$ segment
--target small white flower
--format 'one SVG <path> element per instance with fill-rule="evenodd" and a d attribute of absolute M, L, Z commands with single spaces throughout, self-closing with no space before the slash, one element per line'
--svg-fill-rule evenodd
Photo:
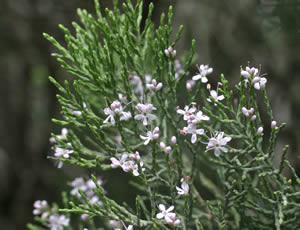
<path fill-rule="evenodd" d="M 147 134 L 147 136 L 144 136 L 140 135 L 140 138 L 144 140 L 145 140 L 144 145 L 148 145 L 150 141 L 155 140 L 159 138 L 159 127 L 156 127 L 153 131 L 152 133 L 152 131 L 148 131 Z"/>
<path fill-rule="evenodd" d="M 111 162 L 111 167 L 114 168 L 121 167 L 125 173 L 126 172 L 132 171 L 134 176 L 138 176 L 139 174 L 138 169 L 138 165 L 132 160 L 127 160 L 128 156 L 129 156 L 128 153 L 123 153 L 120 160 L 119 160 L 114 157 L 110 158 Z M 140 157 L 138 152 L 136 152 L 136 154 L 131 158 L 134 158 L 139 161 L 139 163 L 142 169 L 142 171 L 146 170 L 142 167 L 144 163 L 141 160 L 140 162 Z"/>
<path fill-rule="evenodd" d="M 266 78 L 257 76 L 258 77 L 254 77 L 252 81 L 253 85 L 254 83 L 254 88 L 258 90 L 265 88 L 266 82 L 267 84 L 267 80 Z"/>
<path fill-rule="evenodd" d="M 189 118 L 187 122 L 189 123 L 187 124 L 195 124 L 199 123 L 204 120 L 210 120 L 210 118 L 208 116 L 204 115 L 202 111 L 199 111 L 194 115 L 189 116 Z"/>
<path fill-rule="evenodd" d="M 164 142 L 160 142 L 160 147 L 166 152 L 164 153 L 168 153 L 172 151 L 172 150 L 171 146 L 166 146 Z"/>
<path fill-rule="evenodd" d="M 151 83 L 150 85 L 150 83 L 146 84 L 146 86 L 149 90 L 153 91 L 157 91 L 161 89 L 163 86 L 164 85 L 160 82 L 161 83 L 157 83 L 157 82 L 154 78 Z"/>
<path fill-rule="evenodd" d="M 171 142 L 174 146 L 175 144 L 176 146 L 177 140 L 176 136 L 172 136 L 171 138 Z"/>
<path fill-rule="evenodd" d="M 157 220 L 158 219 L 160 219 L 164 218 L 167 223 L 171 221 L 172 217 L 176 217 L 176 214 L 172 212 L 174 210 L 174 206 L 170 206 L 167 210 L 165 206 L 166 205 L 161 204 L 160 203 L 158 207 L 160 211 L 161 212 L 156 215 Z"/>
<path fill-rule="evenodd" d="M 277 122 L 273 120 L 271 123 L 271 128 L 273 129 L 277 127 Z"/>
<path fill-rule="evenodd" d="M 249 77 L 254 77 L 258 76 L 259 72 L 259 70 L 258 69 L 253 67 L 251 68 L 247 66 L 244 71 L 242 68 L 241 72 L 241 76 L 242 76 L 246 79 L 251 78 Z"/>
<path fill-rule="evenodd" d="M 186 88 L 188 91 L 192 89 L 195 85 L 197 83 L 193 80 L 187 80 L 186 83 Z"/>
<path fill-rule="evenodd" d="M 180 195 L 185 195 L 189 193 L 189 187 L 188 183 L 185 182 L 187 181 L 183 181 L 181 184 L 181 188 L 176 186 L 177 193 Z"/>
<path fill-rule="evenodd" d="M 60 140 L 66 139 L 68 133 L 68 129 L 66 128 L 62 128 L 61 133 L 61 135 L 56 135 L 56 138 Z M 51 144 L 53 144 L 57 143 L 55 138 L 53 137 L 52 137 L 49 139 Z"/>
<path fill-rule="evenodd" d="M 213 68 L 211 68 L 207 65 L 201 65 L 198 67 L 199 73 L 191 78 L 193 79 L 191 80 L 198 81 L 196 80 L 201 80 L 202 83 L 204 83 L 208 82 L 207 75 L 212 73 L 213 72 Z"/>
<path fill-rule="evenodd" d="M 69 221 L 71 221 L 64 215 L 51 215 L 49 218 L 49 223 L 48 227 L 52 230 L 63 230 L 64 228 L 64 226 L 68 226 L 69 225 Z"/>
<path fill-rule="evenodd" d="M 41 215 L 41 218 L 47 218 L 49 214 L 48 210 L 49 208 L 48 204 L 46 200 L 39 200 L 35 201 L 33 206 L 34 206 L 33 214 L 36 215 Z"/>
<path fill-rule="evenodd" d="M 177 113 L 183 115 L 184 115 L 184 120 L 188 120 L 190 116 L 196 112 L 196 107 L 193 105 L 190 109 L 189 106 L 186 105 L 184 108 L 184 110 L 180 109 L 177 109 Z"/>
<path fill-rule="evenodd" d="M 207 150 L 208 151 L 214 149 L 214 153 L 216 157 L 220 156 L 221 152 L 228 152 L 228 149 L 225 147 L 223 146 L 227 145 L 228 142 L 231 141 L 231 137 L 224 137 L 224 132 L 218 132 L 214 137 L 210 138 L 210 139 L 206 148 Z"/>
<path fill-rule="evenodd" d="M 177 56 L 176 55 L 176 49 L 175 51 L 172 47 L 168 47 L 170 48 L 164 50 L 165 55 L 169 57 L 171 55 L 173 57 Z"/>
<path fill-rule="evenodd" d="M 175 79 L 178 79 L 180 75 L 182 75 L 184 73 L 184 69 L 183 69 L 181 64 L 179 60 L 177 59 L 176 58 L 175 65 Z"/>
<path fill-rule="evenodd" d="M 103 123 L 107 123 L 110 122 L 114 125 L 115 124 L 115 120 L 114 116 L 117 115 L 121 116 L 120 117 L 120 120 L 129 120 L 127 119 L 131 118 L 131 114 L 132 113 L 123 111 L 123 108 L 121 104 L 118 100 L 116 100 L 110 105 L 111 106 L 104 109 L 104 113 L 109 116 L 103 121 Z"/>
<path fill-rule="evenodd" d="M 114 157 L 110 158 L 111 162 L 112 162 L 111 165 L 112 168 L 122 167 L 122 166 L 126 161 L 128 157 L 128 154 L 127 153 L 123 153 L 120 159 L 121 160 L 119 160 Z"/>
<path fill-rule="evenodd" d="M 135 115 L 134 119 L 137 120 L 143 120 L 143 124 L 144 126 L 148 125 L 148 118 L 151 121 L 155 119 L 156 119 L 156 115 L 149 113 L 153 111 L 151 110 L 156 110 L 156 108 L 151 104 L 142 104 L 140 103 L 136 105 L 136 109 L 141 113 L 136 115 Z"/>
<path fill-rule="evenodd" d="M 260 127 L 257 129 L 257 133 L 261 135 L 262 134 L 263 134 L 264 129 L 262 128 L 264 127 Z"/>
<path fill-rule="evenodd" d="M 243 107 L 242 107 L 242 113 L 247 117 L 251 116 L 255 111 L 254 108 L 250 108 L 249 111 L 247 108 Z"/>
<path fill-rule="evenodd" d="M 203 135 L 204 133 L 204 129 L 197 129 L 197 128 L 196 124 L 191 123 L 193 124 L 188 124 L 188 126 L 183 128 L 184 133 L 187 134 L 192 134 L 191 141 L 191 143 L 195 143 L 197 140 L 197 135 Z"/>
<path fill-rule="evenodd" d="M 218 102 L 224 100 L 225 96 L 224 98 L 224 95 L 220 95 L 219 97 L 218 92 L 219 91 L 214 90 L 210 90 L 210 95 L 214 100 Z M 212 102 L 210 98 L 208 98 L 207 101 Z M 217 103 L 213 104 L 216 105 L 216 104 Z"/>
<path fill-rule="evenodd" d="M 139 76 L 133 75 L 135 76 L 129 76 L 130 80 L 130 83 L 135 86 L 134 93 L 141 96 L 144 95 L 144 88 L 143 83 Z"/>
<path fill-rule="evenodd" d="M 58 158 L 61 157 L 67 159 L 70 157 L 70 153 L 71 154 L 75 151 L 67 149 L 58 147 L 55 147 L 55 151 L 54 156 Z M 70 145 L 72 144 L 68 143 L 69 146 L 72 146 Z"/>

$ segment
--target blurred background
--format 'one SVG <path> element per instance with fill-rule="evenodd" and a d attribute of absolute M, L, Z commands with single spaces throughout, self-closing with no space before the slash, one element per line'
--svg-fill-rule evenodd
<path fill-rule="evenodd" d="M 32 221 L 32 203 L 38 199 L 46 199 L 51 202 L 60 200 L 60 190 L 79 173 L 77 168 L 68 167 L 58 170 L 47 157 L 51 152 L 49 141 L 50 132 L 60 133 L 60 128 L 51 123 L 51 118 L 60 116 L 60 109 L 55 96 L 57 91 L 48 81 L 49 74 L 60 80 L 69 77 L 49 54 L 55 49 L 41 36 L 44 31 L 63 42 L 63 35 L 56 25 L 60 23 L 71 28 L 71 22 L 77 20 L 75 8 L 85 8 L 94 13 L 93 0 L 0 0 L 0 142 L 0 228 L 5 230 L 24 229 L 26 223 Z M 286 143 L 290 145 L 289 157 L 300 174 L 300 163 L 299 158 L 300 140 L 300 54 L 300 0 L 230 0 L 226 1 L 212 0 L 156 0 L 153 20 L 158 23 L 161 12 L 165 12 L 171 3 L 174 7 L 174 30 L 181 24 L 185 25 L 182 39 L 176 48 L 179 54 L 190 48 L 191 40 L 195 37 L 198 57 L 197 64 L 211 64 L 217 77 L 222 71 L 233 83 L 238 83 L 240 66 L 246 66 L 249 61 L 251 66 L 262 66 L 261 73 L 267 73 L 267 87 L 276 120 L 280 123 L 287 121 L 288 125 L 282 133 L 278 149 L 282 148 Z M 99 0 L 103 7 L 110 7 L 111 1 Z M 145 11 L 150 1 L 145 0 Z"/>

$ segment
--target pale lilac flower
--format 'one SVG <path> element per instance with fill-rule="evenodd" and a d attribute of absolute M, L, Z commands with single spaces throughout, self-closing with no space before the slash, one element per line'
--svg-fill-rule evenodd
<path fill-rule="evenodd" d="M 140 175 L 139 170 L 138 164 L 139 163 L 140 166 L 142 171 L 145 171 L 145 168 L 142 166 L 144 166 L 144 162 L 143 161 L 139 161 L 138 163 L 132 165 L 131 167 L 133 175 L 135 176 L 139 176 Z"/>
<path fill-rule="evenodd" d="M 197 135 L 203 135 L 204 133 L 204 129 L 197 129 L 197 128 L 196 124 L 188 124 L 188 126 L 183 128 L 184 133 L 187 134 L 192 134 L 191 139 L 191 143 L 195 143 L 197 140 Z"/>
<path fill-rule="evenodd" d="M 176 55 L 176 49 L 175 51 L 172 47 L 168 47 L 170 48 L 164 50 L 165 55 L 169 57 L 171 55 L 173 57 L 177 56 Z"/>
<path fill-rule="evenodd" d="M 130 76 L 130 83 L 135 86 L 134 93 L 141 96 L 144 95 L 144 88 L 143 83 L 139 76 L 133 75 L 135 76 Z"/>
<path fill-rule="evenodd" d="M 136 115 L 135 115 L 134 119 L 137 120 L 143 120 L 143 124 L 145 127 L 148 123 L 148 118 L 151 121 L 155 119 L 156 119 L 156 115 L 149 113 L 153 111 L 151 110 L 156 110 L 156 108 L 151 104 L 143 104 L 139 103 L 138 105 L 137 103 L 136 109 L 141 113 Z"/>
<path fill-rule="evenodd" d="M 92 204 L 95 204 L 102 205 L 102 203 L 94 191 L 95 188 L 97 187 L 92 179 L 85 180 L 81 177 L 78 177 L 74 179 L 70 184 L 73 188 L 70 193 L 71 193 L 71 195 L 75 196 L 79 199 L 81 199 L 82 198 L 80 193 L 79 192 L 80 189 L 86 196 Z M 97 183 L 100 187 L 103 183 L 103 181 L 99 178 L 97 178 Z"/>
<path fill-rule="evenodd" d="M 273 129 L 277 127 L 277 122 L 273 120 L 271 123 L 271 128 Z"/>
<path fill-rule="evenodd" d="M 263 129 L 264 131 L 263 127 L 259 127 L 257 130 L 257 132 L 259 135 L 263 134 Z"/>
<path fill-rule="evenodd" d="M 41 215 L 41 219 L 42 217 L 43 219 L 48 217 L 49 213 L 49 208 L 48 204 L 46 200 L 38 200 L 36 201 L 35 201 L 33 206 L 34 206 L 33 214 L 36 215 Z"/>
<path fill-rule="evenodd" d="M 105 123 L 112 122 L 110 123 L 114 125 L 115 123 L 115 115 L 116 115 L 120 116 L 120 120 L 129 120 L 127 119 L 131 118 L 131 114 L 132 113 L 123 111 L 123 107 L 119 101 L 117 100 L 116 100 L 110 105 L 111 106 L 104 109 L 104 113 L 109 116 L 102 122 Z"/>
<path fill-rule="evenodd" d="M 167 145 L 163 142 L 160 142 L 160 147 L 166 152 L 164 153 L 168 153 L 172 151 L 172 150 L 171 146 L 165 146 Z"/>
<path fill-rule="evenodd" d="M 112 168 L 122 167 L 126 161 L 128 157 L 128 154 L 127 153 L 123 153 L 120 159 L 119 160 L 114 157 L 110 158 L 111 162 L 112 162 L 111 165 Z"/>
<path fill-rule="evenodd" d="M 119 100 L 124 103 L 125 103 L 129 102 L 127 101 L 127 97 L 120 93 L 118 95 Z"/>
<path fill-rule="evenodd" d="M 198 81 L 196 80 L 201 80 L 202 83 L 204 83 L 208 82 L 207 75 L 212 73 L 213 72 L 213 68 L 211 68 L 207 65 L 201 65 L 198 67 L 199 73 L 191 78 L 193 79 L 191 80 Z"/>
<path fill-rule="evenodd" d="M 129 156 L 130 158 L 136 160 L 136 161 L 140 161 L 141 158 L 139 152 L 137 151 L 134 153 L 130 153 Z"/>
<path fill-rule="evenodd" d="M 196 112 L 196 108 L 193 104 L 191 108 L 188 108 L 190 107 L 186 105 L 184 108 L 184 110 L 180 109 L 177 109 L 177 113 L 183 115 L 184 115 L 184 120 L 188 120 L 190 116 Z"/>
<path fill-rule="evenodd" d="M 157 83 L 157 82 L 154 78 L 151 83 L 150 85 L 150 83 L 146 84 L 146 86 L 149 90 L 153 91 L 157 91 L 161 89 L 163 86 L 164 85 L 160 82 L 161 83 Z"/>
<path fill-rule="evenodd" d="M 89 215 L 87 214 L 82 214 L 80 217 L 82 221 L 87 221 L 89 217 Z"/>
<path fill-rule="evenodd" d="M 60 140 L 66 139 L 68 133 L 68 129 L 66 128 L 62 128 L 61 133 L 61 135 L 56 135 L 56 138 Z M 49 139 L 51 144 L 53 144 L 57 143 L 55 138 L 53 137 L 52 137 Z"/>
<path fill-rule="evenodd" d="M 112 168 L 121 167 L 125 173 L 126 172 L 132 171 L 134 176 L 138 176 L 139 174 L 138 169 L 138 165 L 132 160 L 127 160 L 128 156 L 129 156 L 128 153 L 123 153 L 120 160 L 119 160 L 114 157 L 110 158 L 110 159 L 112 162 L 111 166 Z M 141 166 L 143 171 L 146 170 L 142 167 L 144 163 L 141 161 L 139 161 L 140 166 Z M 139 158 L 140 160 L 139 153 L 137 157 L 138 158 Z"/>
<path fill-rule="evenodd" d="M 189 123 L 187 124 L 195 124 L 199 123 L 204 120 L 210 120 L 210 118 L 208 116 L 204 115 L 202 111 L 198 111 L 194 116 L 194 114 L 190 115 L 187 122 Z"/>
<path fill-rule="evenodd" d="M 65 226 L 68 226 L 69 225 L 69 221 L 71 221 L 64 215 L 51 215 L 49 218 L 49 222 L 48 227 L 52 230 L 63 230 Z"/>
<path fill-rule="evenodd" d="M 211 150 L 215 150 L 214 151 L 215 156 L 220 156 L 221 152 L 228 152 L 228 149 L 225 147 L 230 140 L 231 142 L 231 137 L 224 137 L 224 132 L 217 132 L 215 136 L 211 138 L 210 139 L 206 148 L 207 151 Z"/>
<path fill-rule="evenodd" d="M 242 113 L 247 117 L 251 116 L 255 111 L 254 108 L 250 108 L 249 111 L 247 108 L 243 107 L 242 107 Z"/>
<path fill-rule="evenodd" d="M 55 147 L 54 150 L 55 151 L 54 156 L 58 158 L 61 157 L 67 159 L 70 157 L 70 153 L 71 154 L 75 151 L 59 147 Z M 69 146 L 71 146 L 71 143 L 68 143 Z"/>
<path fill-rule="evenodd" d="M 255 121 L 256 119 L 256 115 L 253 115 L 251 118 L 252 121 Z"/>
<path fill-rule="evenodd" d="M 214 100 L 218 102 L 224 100 L 225 96 L 224 98 L 224 95 L 218 95 L 218 91 L 214 90 L 210 90 L 210 95 Z M 210 98 L 207 98 L 207 101 L 212 102 Z M 216 104 L 217 103 L 213 104 L 216 105 Z"/>
<path fill-rule="evenodd" d="M 253 67 L 251 68 L 247 66 L 244 71 L 242 68 L 241 72 L 241 76 L 242 76 L 246 79 L 251 78 L 249 77 L 254 77 L 258 76 L 259 72 L 259 70 L 258 69 Z"/>
<path fill-rule="evenodd" d="M 184 69 L 183 69 L 181 64 L 179 60 L 177 59 L 176 58 L 175 65 L 175 79 L 178 79 L 180 75 L 182 75 L 184 73 Z"/>
<path fill-rule="evenodd" d="M 161 204 L 160 203 L 158 207 L 160 211 L 157 215 L 156 213 L 156 218 L 159 219 L 160 219 L 164 218 L 167 223 L 173 223 L 173 217 L 176 217 L 176 214 L 173 212 L 172 211 L 174 210 L 174 206 L 170 206 L 167 210 L 165 206 L 166 205 Z"/>
<path fill-rule="evenodd" d="M 181 184 L 181 188 L 176 186 L 177 193 L 180 195 L 187 195 L 189 192 L 189 186 L 187 182 L 183 180 Z"/>
<path fill-rule="evenodd" d="M 174 216 L 175 215 L 170 215 L 168 218 L 167 224 L 168 223 L 170 225 L 176 226 L 180 225 L 181 221 L 178 219 L 176 219 L 176 215 Z"/>
<path fill-rule="evenodd" d="M 197 81 L 191 80 L 187 80 L 186 83 L 186 89 L 189 91 L 190 90 L 195 86 L 196 82 Z"/>
<path fill-rule="evenodd" d="M 176 136 L 172 136 L 171 138 L 171 142 L 174 146 L 175 144 L 176 146 L 177 140 Z"/>
<path fill-rule="evenodd" d="M 144 136 L 140 135 L 140 138 L 144 140 L 145 140 L 144 145 L 148 145 L 150 141 L 155 140 L 159 138 L 159 127 L 156 127 L 153 131 L 152 133 L 152 131 L 148 131 L 146 136 Z"/>
<path fill-rule="evenodd" d="M 254 83 L 254 88 L 258 90 L 262 89 L 263 87 L 264 89 L 267 82 L 267 79 L 266 78 L 257 76 L 258 77 L 254 77 L 252 81 L 253 85 Z"/>

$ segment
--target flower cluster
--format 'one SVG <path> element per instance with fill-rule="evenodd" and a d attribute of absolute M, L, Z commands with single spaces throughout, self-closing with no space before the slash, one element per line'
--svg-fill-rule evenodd
<path fill-rule="evenodd" d="M 81 200 L 82 198 L 81 193 L 80 195 L 79 190 L 83 192 L 92 204 L 95 204 L 102 205 L 102 203 L 97 195 L 94 191 L 95 188 L 96 190 L 96 186 L 93 180 L 91 179 L 86 180 L 82 177 L 76 177 L 70 184 L 70 185 L 72 188 L 71 192 L 70 193 L 71 195 L 76 197 Z M 100 186 L 102 186 L 103 182 L 99 177 L 97 180 L 97 184 Z"/>
<path fill-rule="evenodd" d="M 214 137 L 212 137 L 210 138 L 206 148 L 208 152 L 210 150 L 214 150 L 215 157 L 216 156 L 220 156 L 221 152 L 228 152 L 228 149 L 225 147 L 230 140 L 231 142 L 231 137 L 224 137 L 224 132 L 217 132 Z"/>
<path fill-rule="evenodd" d="M 33 206 L 34 206 L 33 214 L 40 217 L 45 220 L 43 223 L 43 224 L 51 230 L 63 230 L 65 226 L 68 226 L 70 221 L 71 220 L 64 215 L 59 215 L 55 209 L 51 208 L 46 200 L 40 201 L 42 200 L 38 200 L 36 201 L 35 201 Z"/>
<path fill-rule="evenodd" d="M 267 84 L 267 79 L 264 77 L 260 76 L 259 70 L 258 69 L 253 67 L 251 68 L 247 66 L 244 71 L 242 68 L 241 73 L 241 77 L 242 75 L 245 79 L 245 83 L 246 87 L 247 85 L 250 81 L 253 85 L 255 89 L 259 90 L 265 88 L 266 82 Z"/>
<path fill-rule="evenodd" d="M 204 133 L 204 129 L 200 128 L 197 127 L 197 125 L 203 121 L 206 121 L 210 119 L 208 116 L 204 115 L 202 111 L 197 109 L 193 103 L 192 107 L 186 106 L 185 105 L 184 110 L 178 108 L 177 111 L 178 114 L 183 115 L 183 118 L 186 122 L 187 120 L 187 126 L 183 128 L 183 134 L 191 134 L 191 142 L 194 143 L 197 141 L 197 135 L 203 135 Z"/>
<path fill-rule="evenodd" d="M 141 160 L 140 156 L 138 152 L 135 152 L 135 154 L 129 154 L 126 152 L 124 153 L 123 153 L 121 157 L 118 159 L 114 157 L 110 158 L 111 162 L 111 167 L 114 168 L 121 167 L 125 173 L 126 172 L 132 171 L 132 172 L 134 176 L 139 176 L 140 174 L 139 169 L 139 165 L 142 171 L 146 170 L 143 167 L 144 163 Z"/>
<path fill-rule="evenodd" d="M 172 212 L 174 210 L 174 206 L 171 206 L 167 209 L 166 210 L 166 206 L 160 203 L 158 207 L 160 211 L 156 216 L 157 219 L 164 219 L 169 225 L 178 226 L 181 222 L 180 220 L 176 218 L 176 213 Z"/>
<path fill-rule="evenodd" d="M 125 112 L 123 107 L 121 103 L 117 100 L 116 100 L 110 105 L 111 106 L 104 109 L 104 113 L 109 116 L 103 121 L 103 123 L 107 123 L 109 122 L 113 125 L 116 123 L 115 118 L 117 115 L 121 121 L 123 120 L 127 120 L 132 117 L 130 112 Z"/>

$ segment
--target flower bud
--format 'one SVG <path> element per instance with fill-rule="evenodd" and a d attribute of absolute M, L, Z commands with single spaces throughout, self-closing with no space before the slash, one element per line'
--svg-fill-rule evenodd
<path fill-rule="evenodd" d="M 277 122 L 273 120 L 271 123 L 271 128 L 273 129 L 277 127 Z"/>
<path fill-rule="evenodd" d="M 172 148 L 169 146 L 168 145 L 165 149 L 166 154 L 167 153 L 171 152 Z"/>
<path fill-rule="evenodd" d="M 251 118 L 252 121 L 256 120 L 256 115 L 253 115 Z"/>
<path fill-rule="evenodd" d="M 175 136 L 172 136 L 171 141 L 174 146 L 177 142 L 177 140 Z"/>
<path fill-rule="evenodd" d="M 160 146 L 163 150 L 164 148 L 165 150 L 166 146 L 164 142 L 160 142 Z"/>
<path fill-rule="evenodd" d="M 263 127 L 259 127 L 257 130 L 258 135 L 259 134 L 262 134 L 263 132 Z"/>

